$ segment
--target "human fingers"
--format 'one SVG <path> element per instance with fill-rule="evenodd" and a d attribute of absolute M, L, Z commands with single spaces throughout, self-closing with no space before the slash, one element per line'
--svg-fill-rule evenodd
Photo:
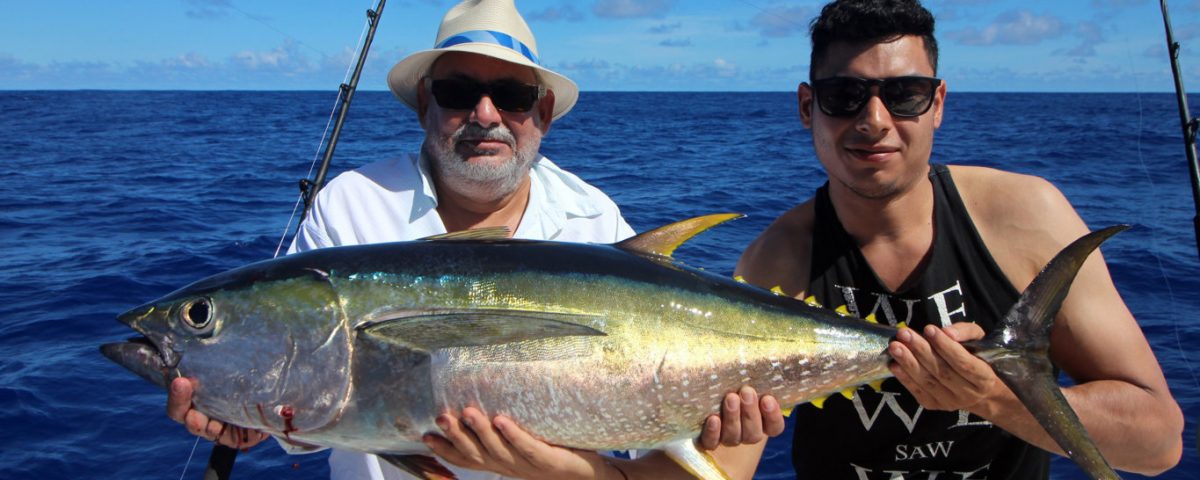
<path fill-rule="evenodd" d="M 465 407 L 462 412 L 462 421 L 474 434 L 484 451 L 486 459 L 494 465 L 491 469 L 499 468 L 509 471 L 520 467 L 519 463 L 524 463 L 524 459 L 516 458 L 511 447 L 506 440 L 494 426 L 490 419 L 479 409 L 471 407 Z"/>
<path fill-rule="evenodd" d="M 946 335 L 956 342 L 961 343 L 969 341 L 982 339 L 985 335 L 983 328 L 978 324 L 971 322 L 958 322 L 942 329 Z"/>
<path fill-rule="evenodd" d="M 740 441 L 742 435 L 741 428 L 741 410 L 742 400 L 740 394 L 736 392 L 726 394 L 722 404 L 720 444 L 730 446 L 737 445 Z"/>
<path fill-rule="evenodd" d="M 712 414 L 706 418 L 701 432 L 700 443 L 701 447 L 706 450 L 715 450 L 721 444 L 722 424 L 720 415 L 716 414 Z"/>
<path fill-rule="evenodd" d="M 933 329 L 925 336 L 946 367 L 940 382 L 953 393 L 947 398 L 956 398 L 960 408 L 965 408 L 978 401 L 991 389 L 993 382 L 997 380 L 994 372 L 988 364 L 965 349 L 954 336 L 964 335 L 968 338 L 975 333 L 968 329 L 951 331 L 947 329 Z M 983 329 L 977 329 L 980 334 Z"/>
<path fill-rule="evenodd" d="M 747 386 L 743 386 L 739 392 L 741 403 L 741 426 L 742 431 L 738 444 L 751 444 L 760 442 L 764 440 L 762 420 L 760 409 L 758 393 L 751 387 Z"/>
<path fill-rule="evenodd" d="M 448 414 L 441 414 L 435 420 L 436 425 L 442 430 L 443 439 L 449 447 L 440 450 L 430 445 L 437 455 L 456 465 L 467 468 L 479 468 L 485 462 L 483 449 L 473 434 L 456 418 Z M 446 446 L 435 441 L 434 445 Z"/>
<path fill-rule="evenodd" d="M 181 377 L 173 379 L 168 390 L 167 404 L 166 408 L 168 417 L 179 423 L 183 424 L 192 404 L 192 394 L 193 390 L 191 382 L 187 378 Z"/>
<path fill-rule="evenodd" d="M 496 416 L 491 423 L 500 432 L 517 455 L 524 461 L 517 471 L 518 475 L 527 478 L 597 478 L 608 464 L 606 459 L 593 451 L 570 449 L 553 446 L 536 438 L 518 425 L 514 420 L 504 416 Z"/>
<path fill-rule="evenodd" d="M 763 395 L 760 400 L 760 407 L 762 418 L 762 429 L 764 434 L 770 437 L 774 437 L 780 435 L 784 430 L 786 425 L 784 416 L 777 400 L 772 395 Z"/>

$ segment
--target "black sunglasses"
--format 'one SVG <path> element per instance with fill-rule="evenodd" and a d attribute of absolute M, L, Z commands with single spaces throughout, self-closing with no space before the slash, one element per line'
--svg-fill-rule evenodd
<path fill-rule="evenodd" d="M 868 79 L 853 77 L 838 76 L 813 81 L 812 85 L 819 108 L 827 115 L 837 117 L 856 116 L 863 108 L 874 94 L 871 87 L 878 87 L 878 95 L 886 108 L 892 115 L 900 117 L 916 117 L 928 112 L 942 79 L 919 76 L 906 76 L 883 79 Z"/>
<path fill-rule="evenodd" d="M 463 78 L 431 79 L 427 78 L 430 83 L 432 93 L 439 107 L 455 110 L 470 110 L 475 108 L 484 94 L 488 95 L 495 106 L 500 110 L 508 112 L 528 112 L 546 94 L 545 86 L 527 84 L 511 80 L 501 80 L 485 84 L 471 79 Z"/>

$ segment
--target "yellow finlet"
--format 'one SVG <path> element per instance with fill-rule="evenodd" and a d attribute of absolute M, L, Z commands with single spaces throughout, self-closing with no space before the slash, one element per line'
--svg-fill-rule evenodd
<path fill-rule="evenodd" d="M 876 380 L 868 383 L 867 385 L 871 387 L 877 393 L 881 392 L 884 380 Z"/>
<path fill-rule="evenodd" d="M 905 322 L 901 321 L 902 322 L 898 322 L 896 326 L 897 329 L 901 329 L 908 328 L 907 324 Z"/>
<path fill-rule="evenodd" d="M 865 320 L 870 323 L 873 323 L 878 324 L 878 322 L 876 318 L 874 313 L 870 313 L 864 320 Z"/>
<path fill-rule="evenodd" d="M 820 397 L 822 398 L 815 399 L 810 402 L 814 406 L 819 409 L 823 409 L 824 404 L 828 397 Z"/>
<path fill-rule="evenodd" d="M 732 277 L 736 282 L 741 283 L 747 283 L 743 276 L 739 275 L 736 275 Z"/>
<path fill-rule="evenodd" d="M 778 284 L 770 289 L 771 292 L 777 295 L 783 296 L 785 294 L 781 287 Z"/>
<path fill-rule="evenodd" d="M 838 315 L 845 316 L 850 316 L 847 305 L 843 305 L 838 307 L 834 310 Z"/>
<path fill-rule="evenodd" d="M 745 216 L 737 213 L 724 213 L 697 217 L 666 225 L 614 244 L 618 248 L 629 251 L 652 254 L 670 258 L 676 248 L 696 235 L 716 225 Z"/>
<path fill-rule="evenodd" d="M 790 416 L 794 410 L 795 406 L 791 406 L 793 407 L 781 408 L 781 412 L 784 417 L 790 417 Z"/>
<path fill-rule="evenodd" d="M 848 400 L 852 400 L 854 398 L 854 394 L 856 389 L 852 387 L 853 388 L 848 388 L 840 392 L 840 394 Z"/>
<path fill-rule="evenodd" d="M 815 296 L 810 296 L 804 299 L 803 301 L 807 304 L 811 306 L 817 307 L 821 307 L 820 303 L 815 299 Z"/>

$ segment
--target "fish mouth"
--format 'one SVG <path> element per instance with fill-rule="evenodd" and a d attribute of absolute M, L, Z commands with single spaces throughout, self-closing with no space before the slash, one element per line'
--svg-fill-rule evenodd
<path fill-rule="evenodd" d="M 165 388 L 169 382 L 170 373 L 173 367 L 169 366 L 157 347 L 147 337 L 133 337 L 124 342 L 104 344 L 100 346 L 100 353 L 115 363 L 122 366 L 146 380 Z"/>
<path fill-rule="evenodd" d="M 146 330 L 141 321 L 150 316 L 156 308 L 151 305 L 144 305 L 128 311 L 118 316 L 118 320 L 143 335 L 129 338 L 126 342 L 102 344 L 99 351 L 107 358 L 143 378 L 164 388 L 175 375 L 171 374 L 180 361 L 180 355 L 172 348 L 170 338 L 166 336 L 154 335 Z M 159 337 L 159 342 L 153 339 Z"/>

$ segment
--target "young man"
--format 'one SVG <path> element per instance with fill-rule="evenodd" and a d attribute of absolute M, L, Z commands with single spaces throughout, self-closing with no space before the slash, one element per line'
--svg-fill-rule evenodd
<path fill-rule="evenodd" d="M 811 82 L 799 85 L 800 120 L 812 133 L 815 151 L 830 180 L 814 196 L 778 218 L 745 252 L 736 270 L 748 281 L 766 287 L 778 285 L 796 298 L 812 297 L 829 308 L 845 305 L 857 317 L 873 314 L 883 323 L 907 322 L 889 349 L 897 379 L 886 382 L 881 392 L 862 387 L 851 401 L 834 396 L 820 410 L 810 405 L 797 408 L 793 458 L 798 478 L 888 479 L 893 478 L 1048 478 L 1048 452 L 1063 453 L 989 367 L 964 349 L 959 342 L 982 337 L 1001 318 L 1049 258 L 1089 229 L 1062 194 L 1044 179 L 980 167 L 930 165 L 933 136 L 942 121 L 947 87 L 937 76 L 937 52 L 932 15 L 915 0 L 838 0 L 827 5 L 812 26 Z M 1051 360 L 1077 383 L 1062 391 L 1105 456 L 1118 469 L 1154 475 L 1172 467 L 1180 459 L 1183 419 L 1148 343 L 1115 288 L 1100 254 L 1086 261 L 1060 311 L 1051 334 Z"/>
<path fill-rule="evenodd" d="M 487 227 L 506 227 L 514 238 L 600 243 L 612 243 L 634 235 L 609 197 L 539 154 L 540 143 L 553 121 L 565 115 L 575 104 L 579 90 L 571 80 L 538 64 L 536 40 L 511 0 L 467 0 L 452 8 L 444 17 L 433 49 L 414 53 L 393 66 L 387 79 L 393 94 L 416 112 L 426 135 L 420 153 L 374 163 L 336 177 L 319 194 L 289 253 L 324 247 L 411 240 L 448 232 Z M 260 432 L 248 432 L 240 439 L 222 424 L 191 408 L 193 385 L 183 378 L 171 384 L 167 413 L 195 434 L 229 446 L 250 447 L 266 438 Z M 373 455 L 335 450 L 329 458 L 333 479 L 386 479 L 411 477 Z M 719 437 L 740 439 L 741 430 L 728 427 L 723 434 L 719 428 L 708 431 L 706 443 L 714 445 Z M 459 479 L 499 478 L 497 474 L 458 470 Z M 442 420 L 459 429 L 457 418 L 446 414 Z M 596 465 L 603 467 L 605 460 L 593 455 Z"/>

